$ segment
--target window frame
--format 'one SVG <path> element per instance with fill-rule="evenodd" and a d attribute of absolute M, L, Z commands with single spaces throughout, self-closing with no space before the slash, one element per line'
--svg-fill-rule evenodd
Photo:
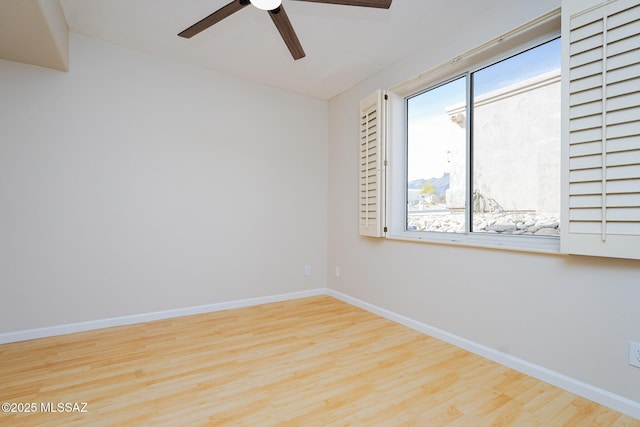
<path fill-rule="evenodd" d="M 387 231 L 385 237 L 391 239 L 440 244 L 446 244 L 558 254 L 560 253 L 560 238 L 543 236 L 499 235 L 484 233 L 475 233 L 470 231 L 471 214 L 468 208 L 471 204 L 471 144 L 471 132 L 466 133 L 466 210 L 465 233 L 428 232 L 407 230 L 406 224 L 407 214 L 407 105 L 408 99 L 461 77 L 466 77 L 466 94 L 469 99 L 471 89 L 470 74 L 474 72 L 561 36 L 560 19 L 560 10 L 557 9 L 535 21 L 497 38 L 451 60 L 424 72 L 413 78 L 387 89 L 384 108 L 387 124 L 386 135 L 387 153 L 385 173 L 386 187 L 385 207 L 387 222 Z M 472 118 L 466 113 L 466 127 L 470 129 Z"/>

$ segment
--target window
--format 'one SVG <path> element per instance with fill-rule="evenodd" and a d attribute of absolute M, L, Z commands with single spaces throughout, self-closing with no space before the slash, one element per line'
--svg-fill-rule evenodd
<path fill-rule="evenodd" d="M 360 178 L 360 233 L 366 236 L 531 251 L 640 259 L 640 64 L 640 7 L 635 0 L 605 2 L 586 9 L 580 0 L 568 0 L 563 6 L 562 40 L 558 38 L 560 31 L 560 8 L 386 90 L 379 90 L 361 104 Z"/>
<path fill-rule="evenodd" d="M 383 91 L 385 101 L 375 108 L 377 120 L 384 124 L 381 139 L 385 139 L 384 157 L 375 163 L 363 162 L 365 152 L 361 140 L 361 177 L 376 175 L 376 189 L 383 189 L 376 217 L 384 218 L 380 235 L 390 238 L 552 252 L 559 251 L 560 213 L 561 77 L 560 11 L 555 10 L 535 21 L 463 54 L 416 77 Z M 364 200 L 372 200 L 362 184 L 360 190 L 362 224 Z M 368 116 L 363 109 L 361 118 Z M 366 163 L 369 173 L 362 169 Z"/>
<path fill-rule="evenodd" d="M 472 232 L 489 232 L 538 236 L 558 237 L 560 221 L 560 163 L 561 131 L 560 110 L 561 106 L 560 73 L 561 52 L 560 39 L 555 39 L 497 63 L 470 74 L 473 113 L 471 139 L 472 161 L 471 198 Z"/>
<path fill-rule="evenodd" d="M 466 77 L 458 77 L 451 81 L 439 85 L 406 100 L 407 152 L 407 183 L 406 187 L 407 207 L 406 229 L 414 231 L 464 233 L 466 220 L 465 207 L 466 203 L 465 188 L 467 163 L 465 130 L 466 102 Z"/>
<path fill-rule="evenodd" d="M 560 39 L 555 39 L 407 98 L 407 230 L 430 232 L 461 233 L 488 233 L 559 237 L 560 187 Z"/>
<path fill-rule="evenodd" d="M 426 240 L 443 238 L 435 235 L 460 235 L 456 239 L 465 239 L 470 235 L 480 243 L 482 234 L 492 239 L 501 236 L 547 239 L 555 239 L 554 243 L 538 243 L 557 249 L 560 231 L 561 63 L 561 39 L 556 37 L 478 65 L 472 65 L 460 74 L 404 97 L 406 176 L 403 190 L 406 202 L 402 233 Z"/>

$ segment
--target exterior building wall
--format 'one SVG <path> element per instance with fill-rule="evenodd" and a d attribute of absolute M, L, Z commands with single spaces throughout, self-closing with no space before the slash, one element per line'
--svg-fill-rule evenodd
<path fill-rule="evenodd" d="M 560 71 L 556 70 L 477 98 L 474 110 L 474 191 L 478 191 L 487 200 L 493 199 L 505 210 L 547 212 L 559 212 L 560 196 L 559 176 L 560 178 Z M 454 138 L 451 146 L 450 188 L 447 194 L 447 207 L 451 209 L 464 208 L 466 174 L 465 169 L 466 154 L 464 138 Z M 453 106 L 446 110 L 452 119 L 450 126 L 457 128 L 459 133 L 464 134 L 464 106 Z M 535 123 L 526 127 L 532 131 L 523 132 L 521 123 Z M 528 180 L 518 179 L 524 172 L 532 178 Z"/>

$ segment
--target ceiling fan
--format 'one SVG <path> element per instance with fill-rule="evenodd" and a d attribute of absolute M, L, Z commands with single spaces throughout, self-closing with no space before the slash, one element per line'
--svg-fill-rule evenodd
<path fill-rule="evenodd" d="M 281 0 L 235 0 L 223 7 L 179 33 L 178 36 L 185 38 L 190 38 L 210 27 L 220 21 L 250 4 L 260 9 L 268 11 L 269 15 L 274 23 L 294 59 L 297 60 L 305 57 L 305 53 L 281 2 Z M 391 6 L 392 0 L 296 0 L 311 2 L 387 9 Z"/>

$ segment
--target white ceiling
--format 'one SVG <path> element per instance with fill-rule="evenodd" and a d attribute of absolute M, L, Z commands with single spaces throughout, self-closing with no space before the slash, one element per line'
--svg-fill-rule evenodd
<path fill-rule="evenodd" d="M 79 33 L 135 49 L 253 80 L 323 99 L 329 99 L 380 70 L 430 43 L 447 43 L 442 36 L 458 28 L 501 1 L 493 0 L 394 0 L 389 10 L 286 0 L 282 1 L 307 56 L 294 62 L 268 14 L 250 5 L 190 39 L 179 38 L 176 34 L 226 4 L 231 0 L 60 0 L 70 30 Z"/>

